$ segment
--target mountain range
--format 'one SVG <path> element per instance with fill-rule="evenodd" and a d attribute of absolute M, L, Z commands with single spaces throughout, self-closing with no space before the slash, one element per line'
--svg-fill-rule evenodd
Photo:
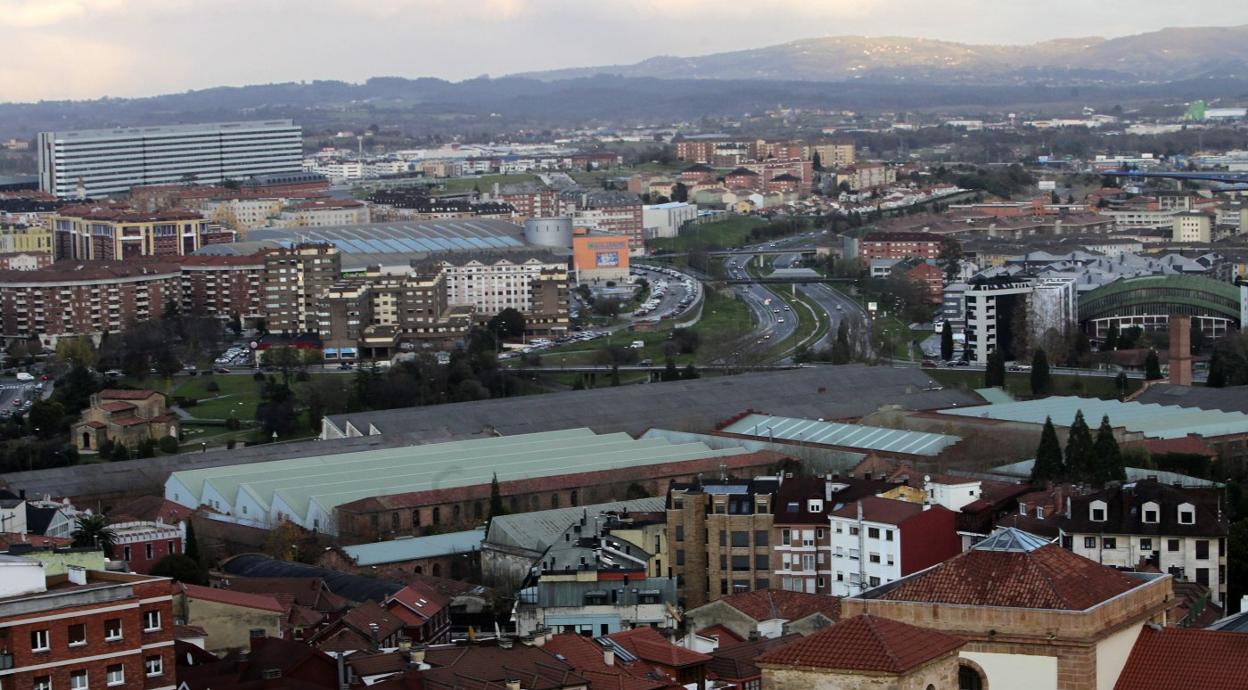
<path fill-rule="evenodd" d="M 805 39 L 767 47 L 691 57 L 658 56 L 633 64 L 563 69 L 515 75 L 549 81 L 597 75 L 691 79 L 838 81 L 854 80 L 887 81 L 914 81 L 971 84 L 1031 83 L 1072 84 L 1172 81 L 1210 77 L 1233 78 L 1248 76 L 1248 25 L 1229 27 L 1172 28 L 1112 39 L 1097 37 L 1061 39 L 1026 45 L 976 45 L 922 38 L 843 36 Z"/>

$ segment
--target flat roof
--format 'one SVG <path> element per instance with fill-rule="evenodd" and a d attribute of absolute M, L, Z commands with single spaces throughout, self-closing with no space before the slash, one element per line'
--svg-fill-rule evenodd
<path fill-rule="evenodd" d="M 868 450 L 930 456 L 938 455 L 944 449 L 960 441 L 960 437 L 935 433 L 901 430 L 855 424 L 848 424 L 816 420 L 758 414 L 750 414 L 719 430 L 723 432 L 771 439 L 847 447 Z"/>
<path fill-rule="evenodd" d="M 335 507 L 361 499 L 387 495 L 488 484 L 496 474 L 500 481 L 542 478 L 577 473 L 641 467 L 669 462 L 748 454 L 744 448 L 714 450 L 701 443 L 671 443 L 661 439 L 635 440 L 625 433 L 601 434 L 581 428 L 505 437 L 498 437 L 325 455 L 318 455 L 242 465 L 233 465 L 174 472 L 168 480 L 166 493 L 178 495 L 170 500 L 197 508 L 209 493 L 228 501 L 231 514 L 240 514 L 236 507 L 250 503 L 263 512 L 253 518 L 264 519 L 276 510 L 307 524 L 315 508 L 330 516 Z"/>
<path fill-rule="evenodd" d="M 191 124 L 142 126 L 42 132 L 58 139 L 69 137 L 86 139 L 90 138 L 140 135 L 145 136 L 155 136 L 165 134 L 181 134 L 199 132 L 221 132 L 254 129 L 271 129 L 295 126 L 291 119 L 277 119 L 273 120 L 239 121 Z"/>
<path fill-rule="evenodd" d="M 367 566 L 466 553 L 479 550 L 486 533 L 482 528 L 420 537 L 405 537 L 387 541 L 346 546 L 341 549 L 355 561 L 360 566 Z"/>
<path fill-rule="evenodd" d="M 304 243 L 326 243 L 334 245 L 341 251 L 344 266 L 386 264 L 399 260 L 421 258 L 450 252 L 481 251 L 505 252 L 531 248 L 523 240 L 523 227 L 506 221 L 486 218 L 453 219 L 357 224 L 317 227 L 259 228 L 251 230 L 246 237 L 249 242 L 276 242 L 287 246 Z"/>
<path fill-rule="evenodd" d="M 1148 438 L 1179 438 L 1192 434 L 1208 437 L 1248 433 L 1248 414 L 1169 405 L 1065 396 L 1054 396 L 1048 398 L 975 407 L 940 410 L 938 414 L 1042 425 L 1048 417 L 1058 426 L 1068 427 L 1072 424 L 1077 412 L 1082 411 L 1088 426 L 1097 427 L 1103 416 L 1108 416 L 1111 425 L 1139 433 Z"/>

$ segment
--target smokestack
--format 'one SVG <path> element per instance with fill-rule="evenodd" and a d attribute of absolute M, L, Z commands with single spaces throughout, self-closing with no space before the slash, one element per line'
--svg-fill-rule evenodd
<path fill-rule="evenodd" d="M 75 585 L 87 585 L 87 573 L 86 568 L 72 565 L 67 567 L 68 580 Z"/>
<path fill-rule="evenodd" d="M 425 659 L 426 649 L 425 645 L 420 644 L 411 646 L 409 654 L 409 660 L 411 664 L 418 666 L 422 665 Z"/>
<path fill-rule="evenodd" d="M 615 653 L 613 649 L 604 649 L 603 656 L 603 661 L 605 665 L 609 667 L 613 667 L 615 662 Z"/>
<path fill-rule="evenodd" d="M 254 651 L 260 646 L 261 646 L 266 637 L 265 629 L 251 629 L 249 632 L 249 645 L 251 650 Z"/>

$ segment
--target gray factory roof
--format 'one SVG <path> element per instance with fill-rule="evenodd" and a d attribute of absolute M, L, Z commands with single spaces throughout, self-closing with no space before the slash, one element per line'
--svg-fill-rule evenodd
<path fill-rule="evenodd" d="M 329 243 L 338 247 L 343 254 L 343 266 L 388 265 L 424 257 L 435 253 L 484 250 L 503 251 L 526 248 L 522 227 L 502 220 L 479 218 L 469 218 L 342 225 L 321 227 L 263 228 L 251 230 L 246 238 L 250 241 L 270 240 L 285 244 L 310 243 Z"/>
<path fill-rule="evenodd" d="M 1212 388 L 1201 386 L 1186 386 L 1163 383 L 1155 383 L 1135 397 L 1136 402 L 1199 408 L 1201 409 L 1248 413 L 1248 386 L 1238 386 L 1219 388 Z"/>
<path fill-rule="evenodd" d="M 174 472 L 166 482 L 166 496 L 191 508 L 210 504 L 217 510 L 263 523 L 281 515 L 311 529 L 319 523 L 331 532 L 332 511 L 338 506 L 369 497 L 488 484 L 494 476 L 504 481 L 552 477 L 570 473 L 632 468 L 644 473 L 644 466 L 669 462 L 740 455 L 748 452 L 738 448 L 714 450 L 700 443 L 670 443 L 662 439 L 635 440 L 621 433 L 599 435 L 582 428 L 507 437 L 495 437 L 349 453 L 314 455 L 290 459 Z"/>
<path fill-rule="evenodd" d="M 281 578 L 321 578 L 333 593 L 357 603 L 368 601 L 381 602 L 388 596 L 402 589 L 403 585 L 393 581 L 351 574 L 293 561 L 276 560 L 261 554 L 243 554 L 228 560 L 222 566 L 222 570 L 229 575 L 248 577 Z"/>
<path fill-rule="evenodd" d="M 935 433 L 892 429 L 879 427 L 757 414 L 750 414 L 724 428 L 723 432 L 780 440 L 846 447 L 865 450 L 931 456 L 937 455 L 944 449 L 960 441 L 959 437 Z"/>
<path fill-rule="evenodd" d="M 983 406 L 971 409 L 956 409 L 942 410 L 940 414 L 1036 424 L 1043 424 L 1047 416 L 1056 425 L 1066 427 L 1072 423 L 1078 411 L 1082 411 L 1089 426 L 1096 426 L 1104 415 L 1108 417 L 1112 426 L 1139 433 L 1148 438 L 1179 438 L 1192 434 L 1208 437 L 1248 433 L 1248 414 L 1196 408 L 1075 397 L 1056 396 L 1042 399 Z"/>
<path fill-rule="evenodd" d="M 358 434 L 405 434 L 423 442 L 470 437 L 498 432 L 508 435 L 584 426 L 600 433 L 623 431 L 637 436 L 654 427 L 679 431 L 709 432 L 734 415 L 749 411 L 816 419 L 856 419 L 892 404 L 908 410 L 930 410 L 982 404 L 982 399 L 972 393 L 954 388 L 942 388 L 919 369 L 842 365 L 759 372 L 648 385 L 613 387 L 530 396 L 327 416 L 325 422 L 330 435 Z"/>
<path fill-rule="evenodd" d="M 501 516 L 491 520 L 485 543 L 524 549 L 539 554 L 543 552 L 584 515 L 592 517 L 607 512 L 661 512 L 665 510 L 665 497 L 654 497 Z"/>
<path fill-rule="evenodd" d="M 345 546 L 341 549 L 360 566 L 368 566 L 467 553 L 479 550 L 486 531 L 479 529 L 418 537 L 404 537 L 387 541 Z"/>

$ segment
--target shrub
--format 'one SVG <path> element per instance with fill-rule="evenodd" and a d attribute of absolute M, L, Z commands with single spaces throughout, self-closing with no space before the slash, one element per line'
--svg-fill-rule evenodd
<path fill-rule="evenodd" d="M 158 445 L 161 452 L 168 454 L 173 454 L 178 452 L 179 448 L 179 443 L 177 439 L 172 436 L 167 435 L 159 439 Z"/>
<path fill-rule="evenodd" d="M 150 458 L 156 456 L 157 443 L 154 439 L 150 438 L 142 439 L 136 448 L 135 457 L 140 458 Z"/>
<path fill-rule="evenodd" d="M 211 380 L 205 385 L 205 390 L 209 392 L 220 392 L 220 385 L 215 380 Z"/>

